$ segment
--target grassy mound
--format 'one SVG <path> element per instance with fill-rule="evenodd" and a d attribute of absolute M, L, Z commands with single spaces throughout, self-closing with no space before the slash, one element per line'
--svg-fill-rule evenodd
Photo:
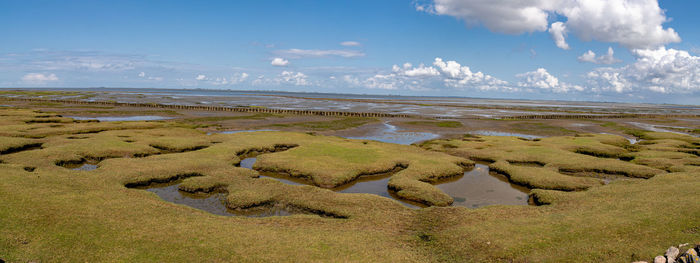
<path fill-rule="evenodd" d="M 496 137 L 466 137 L 462 140 L 435 140 L 416 147 L 286 132 L 265 132 L 207 135 L 174 122 L 85 123 L 81 122 L 39 123 L 25 120 L 57 117 L 28 110 L 0 109 L 1 149 L 21 148 L 39 142 L 42 148 L 2 153 L 0 168 L 0 259 L 10 262 L 141 261 L 188 262 L 196 261 L 257 262 L 265 261 L 478 262 L 615 262 L 651 259 L 671 244 L 697 242 L 700 213 L 697 190 L 700 186 L 696 138 L 650 132 L 642 143 L 633 146 L 613 136 L 603 135 L 551 138 L 534 141 Z M 446 153 L 474 159 L 495 161 L 490 167 L 508 175 L 510 180 L 535 188 L 531 194 L 539 206 L 491 206 L 475 209 L 436 206 L 413 210 L 394 200 L 370 194 L 345 194 L 310 185 L 292 186 L 270 178 L 258 178 L 259 172 L 234 166 L 244 157 L 258 155 L 258 168 L 294 171 L 330 184 L 399 165 L 405 167 L 393 175 L 388 184 L 400 197 L 439 205 L 451 202 L 429 182 L 458 173 L 473 162 Z M 272 205 L 290 206 L 311 214 L 260 218 L 218 216 L 188 206 L 165 202 L 150 192 L 126 187 L 178 181 L 180 190 L 193 193 L 225 193 L 225 205 L 232 209 L 246 209 Z M 96 171 L 75 171 L 59 166 L 59 162 L 100 160 Z M 599 179 L 589 177 L 610 173 L 649 180 L 617 180 L 601 186 Z M 560 173 L 567 169 L 581 169 L 577 177 Z"/>

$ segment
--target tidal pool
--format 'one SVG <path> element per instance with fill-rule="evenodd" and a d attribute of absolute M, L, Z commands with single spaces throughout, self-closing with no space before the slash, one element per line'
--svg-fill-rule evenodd
<path fill-rule="evenodd" d="M 510 183 L 505 176 L 489 172 L 489 167 L 484 164 L 476 164 L 474 168 L 467 171 L 462 175 L 446 179 L 435 183 L 437 187 L 454 199 L 453 206 L 462 206 L 472 208 L 476 208 L 489 205 L 528 205 L 529 195 L 529 189 Z M 368 193 L 394 199 L 411 208 L 425 207 L 425 205 L 401 199 L 388 189 L 388 182 L 393 173 L 362 176 L 355 180 L 345 185 L 332 189 L 337 192 L 346 193 Z M 281 174 L 261 173 L 261 177 L 267 177 L 279 180 L 284 183 L 295 185 L 310 184 L 307 180 L 292 177 Z M 257 158 L 245 158 L 240 162 L 240 167 L 251 169 Z"/>
<path fill-rule="evenodd" d="M 225 205 L 225 194 L 221 193 L 205 194 L 193 194 L 178 190 L 180 182 L 174 182 L 163 184 L 153 184 L 146 187 L 138 187 L 138 189 L 143 189 L 147 191 L 152 192 L 159 196 L 162 200 L 173 203 L 185 205 L 217 215 L 228 216 L 263 217 L 278 216 L 288 216 L 296 214 L 310 214 L 303 210 L 280 205 L 271 205 L 239 210 L 228 209 Z"/>
<path fill-rule="evenodd" d="M 631 124 L 640 128 L 646 130 L 654 132 L 667 132 L 671 133 L 687 135 L 692 135 L 687 133 L 686 133 L 675 130 L 673 130 L 673 128 L 682 129 L 689 129 L 688 127 L 674 126 L 660 125 L 656 125 L 644 123 L 634 122 L 628 122 L 626 123 Z"/>
<path fill-rule="evenodd" d="M 71 170 L 84 171 L 91 171 L 96 169 L 99 167 L 95 164 L 92 164 L 86 163 L 74 168 L 71 168 Z"/>
<path fill-rule="evenodd" d="M 438 134 L 423 132 L 404 132 L 398 131 L 397 127 L 388 123 L 384 123 L 384 125 L 382 129 L 374 132 L 370 135 L 358 137 L 345 137 L 351 139 L 355 139 L 372 140 L 390 143 L 409 145 L 410 144 L 422 141 L 434 139 L 440 136 Z"/>
<path fill-rule="evenodd" d="M 510 183 L 505 176 L 497 174 L 491 173 L 488 166 L 484 164 L 476 164 L 474 168 L 465 172 L 462 176 L 450 178 L 436 183 L 436 187 L 442 190 L 454 199 L 453 206 L 461 206 L 475 208 L 490 205 L 528 205 L 528 197 L 529 189 Z"/>
<path fill-rule="evenodd" d="M 77 120 L 97 120 L 101 122 L 105 122 L 126 121 L 151 121 L 162 120 L 173 119 L 172 117 L 154 116 L 119 116 L 89 117 L 69 116 L 65 116 Z"/>

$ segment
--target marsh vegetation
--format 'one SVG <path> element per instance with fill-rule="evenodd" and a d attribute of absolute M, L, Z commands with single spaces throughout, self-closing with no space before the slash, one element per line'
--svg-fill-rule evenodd
<path fill-rule="evenodd" d="M 697 242 L 700 206 L 697 200 L 700 187 L 700 139 L 689 135 L 646 131 L 620 124 L 592 123 L 633 135 L 642 141 L 634 145 L 620 135 L 586 133 L 530 139 L 508 136 L 463 135 L 420 142 L 415 145 L 402 145 L 366 139 L 354 139 L 286 131 L 265 131 L 208 134 L 198 122 L 217 122 L 222 120 L 183 118 L 170 120 L 109 122 L 79 120 L 24 106 L 0 108 L 0 256 L 7 261 L 266 261 L 390 261 L 559 262 L 573 259 L 586 262 L 612 262 L 651 258 L 670 244 Z M 375 121 L 342 119 L 308 126 L 281 127 L 314 131 L 350 128 Z M 529 197 L 538 206 L 526 205 Z"/>

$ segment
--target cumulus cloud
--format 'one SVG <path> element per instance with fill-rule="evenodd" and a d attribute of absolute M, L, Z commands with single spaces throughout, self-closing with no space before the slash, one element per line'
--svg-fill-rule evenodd
<path fill-rule="evenodd" d="M 607 54 L 599 56 L 596 57 L 596 53 L 590 50 L 578 57 L 578 60 L 582 62 L 588 62 L 598 64 L 613 64 L 621 62 L 622 61 L 614 57 L 614 51 L 612 47 L 609 47 L 607 53 Z"/>
<path fill-rule="evenodd" d="M 59 79 L 55 74 L 51 73 L 52 74 L 32 73 L 27 73 L 29 74 L 25 74 L 22 78 L 22 82 L 30 84 L 45 84 L 49 82 L 54 82 L 59 80 Z"/>
<path fill-rule="evenodd" d="M 277 80 L 280 82 L 297 86 L 307 86 L 311 84 L 308 80 L 308 76 L 301 72 L 283 71 L 279 76 Z"/>
<path fill-rule="evenodd" d="M 195 79 L 199 81 L 202 81 L 207 79 L 207 76 L 202 74 L 200 74 L 196 76 Z"/>
<path fill-rule="evenodd" d="M 560 48 L 566 50 L 570 49 L 570 47 L 566 41 L 567 29 L 565 24 L 561 22 L 554 22 L 548 30 L 555 42 L 555 45 Z"/>
<path fill-rule="evenodd" d="M 455 61 L 444 61 L 440 58 L 435 58 L 433 64 L 444 77 L 443 81 L 447 86 L 457 88 L 476 88 L 482 90 L 512 90 L 512 88 L 508 87 L 506 82 L 481 72 L 472 72 L 468 66 L 463 66 Z"/>
<path fill-rule="evenodd" d="M 406 63 L 405 65 L 404 63 L 404 69 L 402 73 L 403 74 L 410 77 L 423 77 L 436 76 L 440 75 L 439 71 L 433 67 L 427 67 L 422 64 L 415 68 L 411 68 L 411 64 L 410 63 Z M 393 68 L 394 71 L 401 71 L 398 67 L 398 66 Z"/>
<path fill-rule="evenodd" d="M 273 66 L 287 66 L 289 63 L 289 61 L 285 59 L 277 57 L 272 59 L 271 64 Z"/>
<path fill-rule="evenodd" d="M 525 0 L 521 1 L 499 0 L 432 0 L 430 4 L 418 4 L 416 10 L 434 14 L 452 16 L 465 21 L 469 25 L 482 24 L 492 31 L 496 32 L 512 34 L 549 30 L 553 37 L 557 46 L 561 48 L 568 48 L 565 38 L 566 32 L 570 32 L 585 41 L 595 40 L 605 42 L 619 43 L 631 49 L 648 48 L 654 48 L 667 44 L 681 41 L 679 35 L 671 28 L 664 28 L 663 25 L 668 19 L 656 0 Z M 549 25 L 549 21 L 559 16 L 566 18 L 566 22 L 555 22 Z"/>
<path fill-rule="evenodd" d="M 643 49 L 633 50 L 633 53 L 636 58 L 635 62 L 626 66 L 617 68 L 607 67 L 595 69 L 587 74 L 588 82 L 599 92 L 611 91 L 621 93 L 642 90 L 646 90 L 661 93 L 691 93 L 700 91 L 700 57 L 690 55 L 687 51 L 672 49 L 667 49 L 662 47 L 657 49 Z"/>
<path fill-rule="evenodd" d="M 344 46 L 351 47 L 361 46 L 361 43 L 356 41 L 343 41 L 345 42 L 341 42 L 340 45 Z"/>
<path fill-rule="evenodd" d="M 319 57 L 340 57 L 347 58 L 362 57 L 366 55 L 362 52 L 354 50 L 329 50 L 307 49 L 288 49 L 286 50 L 277 50 L 276 53 L 282 56 L 289 58 Z"/>
<path fill-rule="evenodd" d="M 393 90 L 405 89 L 412 90 L 428 90 L 443 87 L 460 89 L 493 90 L 513 91 L 518 89 L 509 86 L 507 82 L 488 75 L 481 72 L 473 72 L 468 66 L 464 66 L 455 61 L 445 61 L 441 58 L 436 58 L 431 65 L 420 64 L 416 68 L 410 63 L 405 63 L 401 66 L 397 65 L 392 65 L 391 72 L 378 74 L 362 79 L 347 75 L 343 79 L 346 83 L 357 86 L 363 86 L 367 88 Z"/>
<path fill-rule="evenodd" d="M 583 91 L 584 89 L 582 86 L 574 85 L 559 81 L 559 79 L 549 73 L 546 69 L 542 68 L 538 68 L 537 70 L 516 75 L 516 76 L 522 80 L 518 82 L 518 86 L 523 88 L 529 91 L 533 91 L 537 90 L 542 91 L 546 91 L 558 93 L 565 93 L 573 91 Z"/>

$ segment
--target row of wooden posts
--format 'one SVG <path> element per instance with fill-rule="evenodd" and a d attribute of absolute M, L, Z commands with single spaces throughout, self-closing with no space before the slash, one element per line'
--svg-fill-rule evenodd
<path fill-rule="evenodd" d="M 261 113 L 282 114 L 307 115 L 326 116 L 354 117 L 403 118 L 414 117 L 404 114 L 376 113 L 358 112 L 322 111 L 314 110 L 301 110 L 279 109 L 260 107 L 252 107 L 244 106 L 232 107 L 220 106 L 198 105 L 185 105 L 169 104 L 147 103 L 134 103 L 107 101 L 66 100 L 58 99 L 53 100 L 33 98 L 6 98 L 7 100 L 33 102 L 45 102 L 71 104 L 88 105 L 100 105 L 120 107 L 135 107 L 158 108 L 185 110 L 212 111 Z"/>
<path fill-rule="evenodd" d="M 272 108 L 240 106 L 233 107 L 221 106 L 161 104 L 155 103 L 133 103 L 109 101 L 66 100 L 58 99 L 24 98 L 3 98 L 1 99 L 12 101 L 43 102 L 88 105 L 101 105 L 121 107 L 140 107 L 207 111 L 238 112 L 282 114 L 306 115 L 325 116 L 357 117 L 398 118 L 403 118 L 420 117 L 406 114 L 376 113 L 307 110 L 276 109 Z M 666 114 L 579 114 L 539 114 L 537 115 L 527 115 L 505 116 L 500 119 L 524 120 L 535 119 L 599 119 L 622 118 L 700 118 L 700 115 Z M 493 119 L 491 118 L 479 117 L 469 118 L 462 119 Z M 441 119 L 461 119 L 459 118 L 438 118 Z"/>

